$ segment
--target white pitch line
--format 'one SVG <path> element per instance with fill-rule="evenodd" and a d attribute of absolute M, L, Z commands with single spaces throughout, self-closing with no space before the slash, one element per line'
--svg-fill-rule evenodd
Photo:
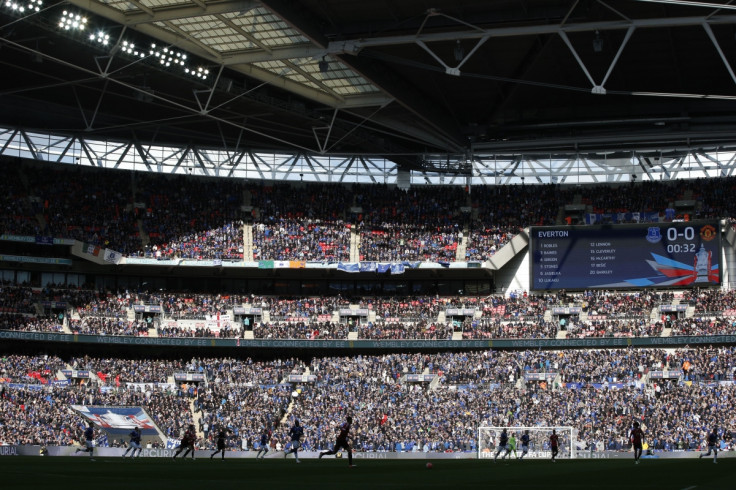
<path fill-rule="evenodd" d="M 684 488 L 681 490 L 692 490 L 698 487 L 696 486 L 691 486 L 689 487 Z"/>

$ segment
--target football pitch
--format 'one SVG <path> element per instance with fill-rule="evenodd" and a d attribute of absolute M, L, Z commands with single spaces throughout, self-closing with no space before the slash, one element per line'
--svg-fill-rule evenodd
<path fill-rule="evenodd" d="M 300 490 L 337 488 L 348 490 L 365 489 L 446 489 L 457 490 L 489 488 L 556 489 L 623 489 L 723 490 L 736 488 L 736 459 L 723 459 L 716 465 L 709 459 L 674 459 L 644 460 L 636 466 L 631 459 L 611 460 L 562 460 L 555 463 L 536 460 L 518 461 L 440 460 L 434 461 L 430 470 L 422 460 L 357 460 L 355 468 L 349 468 L 345 459 L 302 459 L 298 465 L 293 458 L 211 460 L 200 458 L 196 460 L 145 459 L 97 458 L 93 462 L 86 457 L 17 457 L 0 457 L 0 476 L 3 489 L 81 490 L 142 489 L 146 490 L 189 489 L 197 490 L 260 489 L 277 490 L 285 488 L 295 488 Z"/>

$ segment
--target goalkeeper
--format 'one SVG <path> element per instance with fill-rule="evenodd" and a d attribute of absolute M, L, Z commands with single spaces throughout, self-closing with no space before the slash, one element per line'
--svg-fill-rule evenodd
<path fill-rule="evenodd" d="M 515 436 L 515 433 L 512 433 L 508 441 L 508 446 L 507 453 L 510 455 L 511 452 L 513 452 L 513 456 L 517 459 L 519 459 L 519 457 L 516 451 L 517 444 L 517 440 Z"/>

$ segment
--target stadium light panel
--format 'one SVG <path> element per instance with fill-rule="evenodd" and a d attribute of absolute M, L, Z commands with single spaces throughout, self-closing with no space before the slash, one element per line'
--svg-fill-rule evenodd
<path fill-rule="evenodd" d="M 121 51 L 135 57 L 145 58 L 146 54 L 142 51 L 139 51 L 136 47 L 135 43 L 123 40 Z"/>
<path fill-rule="evenodd" d="M 138 59 L 144 59 L 149 56 L 157 58 L 159 67 L 171 67 L 172 63 L 181 69 L 183 73 L 206 80 L 210 72 L 201 67 L 197 70 L 188 66 L 189 60 L 187 54 L 169 46 L 159 46 L 154 42 L 150 43 L 150 48 L 146 49 L 136 45 L 131 39 L 120 40 L 120 52 Z M 111 44 L 110 35 L 103 30 L 94 25 L 94 20 L 90 21 L 83 13 L 69 9 L 64 9 L 56 25 L 60 31 L 74 32 L 88 30 L 87 38 L 91 43 L 105 47 Z M 44 0 L 0 0 L 0 8 L 4 7 L 13 13 L 26 15 L 41 11 Z"/>
<path fill-rule="evenodd" d="M 201 67 L 198 67 L 196 71 L 192 69 L 189 73 L 203 80 L 206 80 L 209 74 L 209 70 L 204 68 L 200 66 Z"/>
<path fill-rule="evenodd" d="M 149 55 L 156 57 L 159 61 L 159 64 L 169 68 L 173 62 L 174 65 L 179 65 L 187 74 L 194 73 L 194 69 L 190 70 L 186 65 L 187 54 L 168 47 L 158 48 L 155 43 L 151 43 L 149 51 Z"/>
<path fill-rule="evenodd" d="M 87 18 L 79 14 L 72 12 L 64 10 L 58 25 L 61 29 L 68 30 L 78 30 L 82 31 L 86 28 L 87 24 Z"/>
<path fill-rule="evenodd" d="M 23 1 L 9 0 L 4 1 L 4 6 L 11 11 L 21 14 L 26 14 L 39 12 L 43 4 L 42 0 L 31 0 Z"/>
<path fill-rule="evenodd" d="M 103 45 L 108 45 L 109 41 L 109 35 L 104 33 L 103 31 L 98 31 L 96 34 L 94 33 L 90 35 L 89 39 Z"/>
<path fill-rule="evenodd" d="M 151 43 L 149 49 L 141 49 L 131 40 L 120 40 L 120 49 L 123 53 L 141 59 L 151 56 L 157 58 L 159 67 L 171 67 L 172 63 L 180 67 L 184 74 L 196 76 L 203 80 L 208 79 L 209 71 L 201 67 L 196 70 L 188 66 L 188 55 L 169 46 L 158 46 L 155 42 Z M 87 17 L 79 13 L 68 10 L 64 10 L 58 24 L 59 29 L 65 31 L 84 30 L 89 26 Z M 19 11 L 33 7 L 34 10 L 39 11 L 43 0 L 0 0 L 6 7 Z M 103 31 L 95 29 L 88 38 L 92 43 L 106 46 L 110 45 L 110 36 Z"/>

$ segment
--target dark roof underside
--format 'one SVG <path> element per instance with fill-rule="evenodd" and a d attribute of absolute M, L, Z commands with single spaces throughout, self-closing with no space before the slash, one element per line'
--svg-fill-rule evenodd
<path fill-rule="evenodd" d="M 409 167 L 419 153 L 566 151 L 693 145 L 712 148 L 731 143 L 736 126 L 736 82 L 727 61 L 736 59 L 736 11 L 629 0 L 417 1 L 264 0 L 260 2 L 234 2 L 138 0 L 134 2 L 80 1 L 94 26 L 105 26 L 113 41 L 106 47 L 59 30 L 56 21 L 69 4 L 51 6 L 24 21 L 4 10 L 0 19 L 1 123 L 48 131 L 81 132 L 105 138 L 274 150 L 385 155 Z M 189 53 L 191 61 L 211 71 L 206 81 L 141 60 L 135 63 L 111 48 L 127 22 L 124 35 L 142 45 L 158 42 Z M 244 17 L 255 11 L 285 33 L 293 44 L 270 46 L 264 30 L 248 29 Z M 210 41 L 203 33 L 220 33 L 218 22 L 237 33 Z M 200 32 L 184 28 L 207 21 Z M 251 41 L 235 47 L 236 34 Z"/>

